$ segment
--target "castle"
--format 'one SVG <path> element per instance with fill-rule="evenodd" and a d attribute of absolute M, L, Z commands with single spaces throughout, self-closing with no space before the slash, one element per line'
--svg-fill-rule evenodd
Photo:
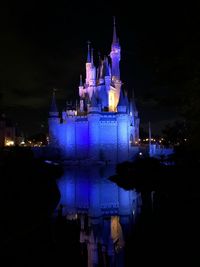
<path fill-rule="evenodd" d="M 123 84 L 120 78 L 120 69 L 121 49 L 117 35 L 115 22 L 114 20 L 113 31 L 113 38 L 111 47 L 110 58 L 104 56 L 103 60 L 99 55 L 99 62 L 97 68 L 94 63 L 93 51 L 88 41 L 88 51 L 86 65 L 86 75 L 85 82 L 82 81 L 82 76 L 80 76 L 79 93 L 80 101 L 74 106 L 67 106 L 60 117 L 56 104 L 54 91 L 49 116 L 49 134 L 50 146 L 58 148 L 65 159 L 82 159 L 103 160 L 111 162 L 121 162 L 132 158 L 136 152 L 139 136 L 139 121 L 138 112 L 136 108 L 133 93 L 130 98 L 123 88 Z"/>

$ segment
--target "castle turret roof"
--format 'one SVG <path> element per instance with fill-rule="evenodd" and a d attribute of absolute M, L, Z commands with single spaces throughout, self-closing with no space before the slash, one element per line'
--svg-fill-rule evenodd
<path fill-rule="evenodd" d="M 96 98 L 95 95 L 94 91 L 93 91 L 91 99 L 91 107 L 98 107 L 98 103 Z"/>
<path fill-rule="evenodd" d="M 83 86 L 82 77 L 82 75 L 80 75 L 80 82 L 79 86 Z"/>
<path fill-rule="evenodd" d="M 112 46 L 114 46 L 119 45 L 119 41 L 117 36 L 116 29 L 115 17 L 113 17 L 113 37 Z"/>
<path fill-rule="evenodd" d="M 120 91 L 120 95 L 119 99 L 118 106 L 126 106 L 126 102 L 122 88 Z"/>
<path fill-rule="evenodd" d="M 88 48 L 87 59 L 87 63 L 91 63 L 91 59 L 90 48 L 90 41 L 88 41 Z"/>
<path fill-rule="evenodd" d="M 103 65 L 103 76 L 105 77 L 106 76 L 110 76 L 109 67 L 108 63 L 108 59 L 105 55 Z"/>
<path fill-rule="evenodd" d="M 137 112 L 137 108 L 135 103 L 134 94 L 134 88 L 131 93 L 130 106 L 130 112 L 135 113 L 133 112 Z"/>
<path fill-rule="evenodd" d="M 52 102 L 50 108 L 50 112 L 58 112 L 57 105 L 56 104 L 55 91 L 56 91 L 54 88 L 52 98 Z"/>

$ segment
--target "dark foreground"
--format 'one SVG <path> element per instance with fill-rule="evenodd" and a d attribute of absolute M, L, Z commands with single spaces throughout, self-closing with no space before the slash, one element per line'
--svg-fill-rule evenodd
<path fill-rule="evenodd" d="M 79 221 L 70 222 L 61 217 L 61 216 L 52 220 L 52 214 L 58 204 L 60 196 L 56 184 L 56 178 L 60 177 L 62 170 L 58 167 L 47 165 L 41 161 L 33 159 L 31 151 L 15 151 L 10 154 L 1 156 L 1 215 L 2 215 L 0 232 L 1 236 L 1 244 L 3 257 L 1 259 L 3 266 L 73 266 L 87 266 L 86 248 L 79 245 L 79 234 L 80 226 Z M 126 240 L 125 261 L 125 266 L 142 266 L 146 264 L 154 266 L 164 266 L 175 265 L 179 266 L 184 263 L 189 266 L 196 266 L 199 264 L 198 253 L 199 229 L 200 226 L 199 211 L 200 200 L 199 195 L 199 188 L 193 184 L 187 171 L 187 181 L 185 176 L 179 177 L 180 188 L 176 183 L 176 189 L 169 194 L 161 195 L 155 195 L 159 200 L 154 202 L 160 205 L 154 205 L 154 210 L 146 206 L 137 222 L 135 228 Z M 195 175 L 194 171 L 189 175 Z"/>

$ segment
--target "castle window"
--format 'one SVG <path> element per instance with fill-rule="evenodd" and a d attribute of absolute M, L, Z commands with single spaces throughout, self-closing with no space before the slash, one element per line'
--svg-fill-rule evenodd
<path fill-rule="evenodd" d="M 111 91 L 109 93 L 109 111 L 114 112 L 115 110 L 115 102 L 114 93 L 115 92 Z"/>

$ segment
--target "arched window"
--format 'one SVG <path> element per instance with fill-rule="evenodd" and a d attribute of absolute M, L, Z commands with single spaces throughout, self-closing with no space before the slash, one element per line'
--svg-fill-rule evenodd
<path fill-rule="evenodd" d="M 110 91 L 109 94 L 109 110 L 110 112 L 114 112 L 115 110 L 115 93 L 112 91 Z"/>

